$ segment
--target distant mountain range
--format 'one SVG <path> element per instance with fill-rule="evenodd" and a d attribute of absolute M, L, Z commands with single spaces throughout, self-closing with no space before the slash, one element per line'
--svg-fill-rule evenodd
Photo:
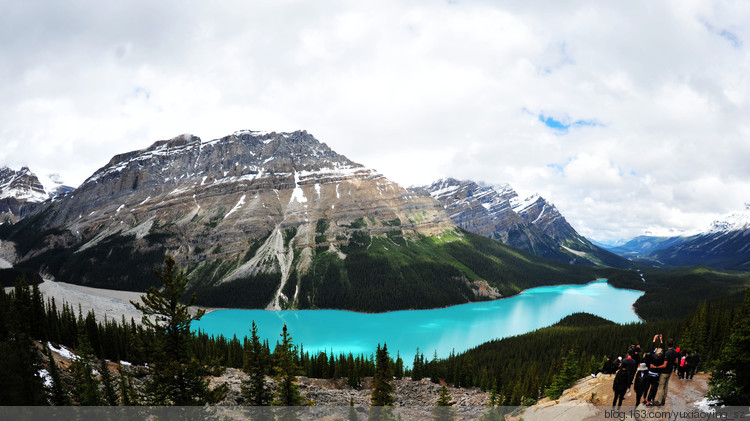
<path fill-rule="evenodd" d="M 750 205 L 746 205 L 744 211 L 734 213 L 716 221 L 702 233 L 696 235 L 683 237 L 670 237 L 640 236 L 620 246 L 607 248 L 612 252 L 634 261 L 657 266 L 681 266 L 704 265 L 719 269 L 746 271 L 750 269 Z"/>
<path fill-rule="evenodd" d="M 304 131 L 288 133 L 241 131 L 207 142 L 191 135 L 183 135 L 116 156 L 74 190 L 54 176 L 46 185 L 27 168 L 0 170 L 1 221 L 0 232 L 3 260 L 63 281 L 98 287 L 142 291 L 154 283 L 153 269 L 162 263 L 166 254 L 173 255 L 191 280 L 189 292 L 198 292 L 201 305 L 223 307 L 280 308 L 341 308 L 366 311 L 437 307 L 511 295 L 532 286 L 584 282 L 607 275 L 609 268 L 630 268 L 634 261 L 656 265 L 703 265 L 748 271 L 748 211 L 715 223 L 705 234 L 687 238 L 641 237 L 607 252 L 576 232 L 552 203 L 537 195 L 522 200 L 510 186 L 491 186 L 467 180 L 443 179 L 422 187 L 405 189 L 376 172 L 337 153 Z"/>
<path fill-rule="evenodd" d="M 165 254 L 173 255 L 191 280 L 190 291 L 198 292 L 199 303 L 209 306 L 263 308 L 342 308 L 367 311 L 436 307 L 507 296 L 532 286 L 590 281 L 601 274 L 589 268 L 567 264 L 577 253 L 565 256 L 565 264 L 547 260 L 460 229 L 448 216 L 443 205 L 424 190 L 404 189 L 377 172 L 340 155 L 304 131 L 288 133 L 240 131 L 222 138 L 204 142 L 191 134 L 157 142 L 145 149 L 116 155 L 75 190 L 39 204 L 35 211 L 14 224 L 0 224 L 0 240 L 15 247 L 14 266 L 31 268 L 64 281 L 112 289 L 143 290 L 155 282 L 152 269 L 162 263 Z M 549 214 L 555 220 L 553 208 L 537 201 L 526 204 L 519 217 L 537 220 L 537 224 L 522 223 L 534 230 Z"/>

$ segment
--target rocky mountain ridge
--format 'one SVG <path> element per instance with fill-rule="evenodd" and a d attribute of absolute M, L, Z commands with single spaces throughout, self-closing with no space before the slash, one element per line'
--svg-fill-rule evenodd
<path fill-rule="evenodd" d="M 202 305 L 219 307 L 280 308 L 341 308 L 375 311 L 390 309 L 435 307 L 508 295 L 541 283 L 586 282 L 597 276 L 589 272 L 581 278 L 578 268 L 537 267 L 532 259 L 494 244 L 478 246 L 479 240 L 460 230 L 448 217 L 442 205 L 428 194 L 405 189 L 377 172 L 338 154 L 303 130 L 291 133 L 241 131 L 207 142 L 189 134 L 157 142 L 144 149 L 116 155 L 73 192 L 46 203 L 44 207 L 10 227 L 0 227 L 0 239 L 14 243 L 16 265 L 34 268 L 60 281 L 102 288 L 143 291 L 154 282 L 152 270 L 163 262 L 165 253 L 173 256 L 191 279 L 190 290 L 199 292 Z M 501 255 L 515 263 L 503 266 L 498 260 Z"/>
<path fill-rule="evenodd" d="M 452 178 L 444 178 L 422 188 L 443 204 L 453 222 L 465 230 L 497 240 L 540 256 L 570 263 L 624 267 L 627 263 L 595 245 L 575 231 L 553 204 L 536 194 L 522 200 L 510 185 L 499 186 L 487 185 L 469 180 L 459 180 Z"/>

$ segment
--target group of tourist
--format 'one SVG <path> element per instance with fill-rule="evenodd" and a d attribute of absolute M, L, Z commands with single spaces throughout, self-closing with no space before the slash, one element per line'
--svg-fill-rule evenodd
<path fill-rule="evenodd" d="M 625 359 L 608 357 L 602 369 L 591 375 L 595 377 L 600 372 L 604 374 L 614 374 L 613 387 L 614 394 L 613 407 L 620 408 L 627 392 L 632 387 L 636 394 L 635 407 L 641 404 L 648 406 L 659 406 L 664 405 L 667 396 L 669 382 L 672 374 L 677 371 L 679 379 L 692 379 L 698 368 L 700 361 L 700 356 L 697 351 L 691 352 L 675 348 L 673 339 L 668 339 L 664 345 L 661 333 L 653 337 L 651 350 L 642 356 L 640 345 L 630 345 Z M 666 351 L 662 346 L 666 345 Z"/>

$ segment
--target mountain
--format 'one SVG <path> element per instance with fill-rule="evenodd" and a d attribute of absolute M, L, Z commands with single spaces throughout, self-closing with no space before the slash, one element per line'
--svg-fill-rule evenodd
<path fill-rule="evenodd" d="M 706 265 L 714 268 L 745 271 L 750 270 L 750 205 L 746 205 L 746 209 L 741 212 L 737 212 L 715 221 L 707 230 L 700 234 L 689 237 L 685 237 L 671 245 L 657 249 L 649 253 L 648 257 L 662 264 L 673 266 L 699 265 Z"/>
<path fill-rule="evenodd" d="M 484 185 L 473 181 L 445 178 L 421 188 L 443 204 L 452 221 L 465 230 L 487 237 L 492 238 L 543 257 L 571 263 L 620 267 L 628 267 L 628 262 L 598 247 L 582 236 L 569 224 L 552 203 L 537 195 L 521 200 L 518 195 L 509 185 L 499 186 Z"/>
<path fill-rule="evenodd" d="M 705 230 L 699 234 L 691 236 L 664 237 L 650 236 L 639 236 L 620 246 L 607 248 L 609 251 L 631 260 L 655 266 L 684 266 L 705 265 L 716 269 L 745 271 L 750 270 L 750 203 L 744 211 L 731 214 L 715 221 Z"/>
<path fill-rule="evenodd" d="M 617 246 L 604 248 L 616 254 L 635 261 L 639 258 L 644 257 L 657 250 L 667 248 L 683 241 L 685 237 L 664 237 L 643 235 L 634 238 L 626 243 Z"/>
<path fill-rule="evenodd" d="M 540 259 L 458 229 L 446 214 L 442 205 L 428 194 L 404 189 L 375 171 L 341 156 L 303 130 L 291 133 L 240 131 L 223 138 L 204 142 L 191 134 L 156 142 L 146 149 L 116 155 L 75 190 L 50 202 L 16 224 L 0 226 L 0 239 L 14 242 L 17 266 L 33 268 L 59 280 L 98 287 L 142 291 L 154 282 L 153 271 L 169 253 L 178 261 L 190 279 L 190 292 L 198 292 L 199 303 L 209 306 L 257 308 L 342 308 L 367 311 L 436 307 L 509 295 L 534 285 L 591 281 L 596 275 L 591 270 Z"/>
<path fill-rule="evenodd" d="M 44 182 L 27 167 L 23 167 L 17 171 L 4 166 L 0 171 L 0 223 L 7 221 L 15 222 L 29 214 L 46 200 L 72 190 L 72 188 L 64 185 L 58 173 L 44 178 Z"/>

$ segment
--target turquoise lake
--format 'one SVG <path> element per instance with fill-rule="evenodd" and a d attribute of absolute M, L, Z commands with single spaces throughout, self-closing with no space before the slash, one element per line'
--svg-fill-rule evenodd
<path fill-rule="evenodd" d="M 395 359 L 398 350 L 406 365 L 410 366 L 417 348 L 430 360 L 436 350 L 439 357 L 447 357 L 453 349 L 458 353 L 493 339 L 513 336 L 548 326 L 573 313 L 588 312 L 618 323 L 640 322 L 631 305 L 644 293 L 640 291 L 617 289 L 607 284 L 605 279 L 583 285 L 564 285 L 533 288 L 512 297 L 493 301 L 464 304 L 439 309 L 398 311 L 372 314 L 338 310 L 313 310 L 277 311 L 228 309 L 212 311 L 193 323 L 192 328 L 213 335 L 221 334 L 228 338 L 248 336 L 252 321 L 257 323 L 260 338 L 269 340 L 272 347 L 280 337 L 283 324 L 286 324 L 295 345 L 303 344 L 305 351 L 314 352 L 324 350 L 336 353 L 373 354 L 378 343 L 387 343 L 389 354 Z"/>

